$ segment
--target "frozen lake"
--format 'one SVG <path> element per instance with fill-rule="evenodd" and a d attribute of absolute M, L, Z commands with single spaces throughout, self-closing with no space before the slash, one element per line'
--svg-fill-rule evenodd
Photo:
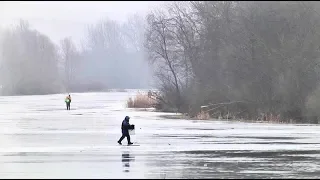
<path fill-rule="evenodd" d="M 71 111 L 67 111 L 64 102 L 65 94 L 56 95 L 11 97 L 0 97 L 0 178 L 161 178 L 302 178 L 320 178 L 320 127 L 315 125 L 292 125 L 258 124 L 229 122 L 164 119 L 159 116 L 167 113 L 135 111 L 125 108 L 126 99 L 135 92 L 112 92 L 108 93 L 86 93 L 72 94 Z M 121 135 L 121 122 L 126 115 L 131 116 L 130 123 L 136 124 L 136 135 L 132 136 L 132 140 L 141 146 L 126 146 L 126 139 L 123 140 L 123 146 L 118 145 L 117 141 Z"/>

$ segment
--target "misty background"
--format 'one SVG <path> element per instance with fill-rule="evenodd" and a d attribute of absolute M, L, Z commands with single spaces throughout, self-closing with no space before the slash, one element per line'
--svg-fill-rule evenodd
<path fill-rule="evenodd" d="M 100 91 L 108 89 L 121 89 L 148 88 L 153 87 L 152 69 L 148 64 L 143 46 L 145 18 L 147 12 L 163 2 L 45 2 L 18 2 L 0 2 L 0 49 L 1 75 L 0 79 L 1 89 L 1 95 L 20 95 L 43 94 L 71 92 Z"/>

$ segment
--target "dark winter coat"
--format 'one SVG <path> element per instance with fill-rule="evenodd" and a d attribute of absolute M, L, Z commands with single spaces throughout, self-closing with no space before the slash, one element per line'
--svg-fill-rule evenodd
<path fill-rule="evenodd" d="M 121 128 L 122 130 L 122 134 L 125 135 L 129 135 L 129 129 L 131 129 L 131 125 L 130 125 L 128 120 L 124 120 L 123 119 Z"/>

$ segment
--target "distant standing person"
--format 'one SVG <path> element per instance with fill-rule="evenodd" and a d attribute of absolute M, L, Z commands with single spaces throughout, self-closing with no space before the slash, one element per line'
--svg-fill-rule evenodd
<path fill-rule="evenodd" d="M 67 108 L 67 110 L 70 110 L 71 98 L 70 93 L 65 99 L 66 104 Z"/>
<path fill-rule="evenodd" d="M 118 142 L 121 146 L 122 145 L 121 141 L 126 137 L 127 137 L 128 145 L 132 145 L 133 144 L 130 140 L 129 129 L 132 129 L 132 127 L 129 123 L 129 121 L 130 117 L 128 116 L 126 116 L 124 120 L 123 119 L 121 127 L 122 131 L 122 135 Z"/>

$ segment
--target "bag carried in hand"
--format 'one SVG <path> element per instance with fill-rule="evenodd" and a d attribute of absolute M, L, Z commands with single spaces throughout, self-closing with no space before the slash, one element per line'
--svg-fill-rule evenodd
<path fill-rule="evenodd" d="M 135 125 L 130 125 L 129 130 L 129 134 L 131 135 L 135 135 Z"/>

